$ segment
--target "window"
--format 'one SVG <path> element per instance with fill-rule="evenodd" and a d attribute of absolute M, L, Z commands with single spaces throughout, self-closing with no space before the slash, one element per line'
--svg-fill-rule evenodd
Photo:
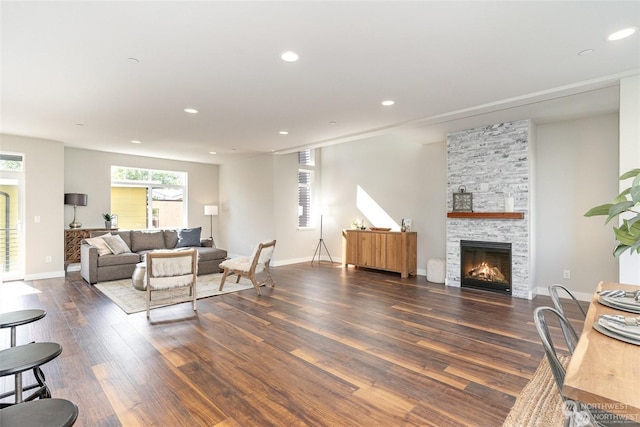
<path fill-rule="evenodd" d="M 179 228 L 185 226 L 186 210 L 185 195 L 187 191 L 187 174 L 182 172 L 140 169 L 112 166 L 111 173 L 111 213 L 118 215 L 118 226 L 122 229 L 169 228 Z"/>
<path fill-rule="evenodd" d="M 4 171 L 21 172 L 23 171 L 23 156 L 21 155 L 2 153 L 0 156 L 0 171 Z"/>
<path fill-rule="evenodd" d="M 299 165 L 298 176 L 298 228 L 308 228 L 312 226 L 311 218 L 313 202 L 313 194 L 314 168 L 315 164 L 314 159 L 314 151 L 310 149 L 298 152 L 298 161 Z"/>

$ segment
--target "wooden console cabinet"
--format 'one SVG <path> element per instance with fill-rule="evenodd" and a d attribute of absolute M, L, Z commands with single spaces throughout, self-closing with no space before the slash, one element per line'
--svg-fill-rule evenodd
<path fill-rule="evenodd" d="M 90 237 L 90 232 L 103 231 L 114 231 L 118 229 L 93 228 L 87 229 L 77 228 L 79 229 L 65 229 L 64 234 L 65 246 L 65 250 L 64 254 L 65 258 L 65 264 L 74 263 L 80 263 L 80 249 L 82 240 Z"/>
<path fill-rule="evenodd" d="M 402 278 L 417 274 L 417 232 L 409 232 L 380 231 L 362 230 L 343 230 L 343 262 L 345 267 L 351 265 L 400 273 Z"/>

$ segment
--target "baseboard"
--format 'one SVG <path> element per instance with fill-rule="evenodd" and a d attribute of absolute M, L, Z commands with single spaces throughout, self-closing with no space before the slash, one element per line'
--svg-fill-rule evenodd
<path fill-rule="evenodd" d="M 25 281 L 29 281 L 45 279 L 58 278 L 64 278 L 65 276 L 65 272 L 66 271 L 62 270 L 60 271 L 56 271 L 39 273 L 35 274 L 25 275 L 24 280 Z"/>
<path fill-rule="evenodd" d="M 580 301 L 590 302 L 593 296 L 593 293 L 574 292 L 572 289 L 571 292 L 574 296 L 574 297 Z M 547 287 L 538 287 L 537 290 L 538 295 L 543 295 L 548 296 L 550 295 Z M 568 298 L 568 296 L 566 296 L 560 295 L 561 298 Z"/>

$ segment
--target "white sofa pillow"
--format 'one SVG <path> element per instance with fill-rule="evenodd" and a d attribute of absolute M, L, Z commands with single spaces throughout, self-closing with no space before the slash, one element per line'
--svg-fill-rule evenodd
<path fill-rule="evenodd" d="M 85 239 L 86 242 L 91 245 L 96 247 L 98 251 L 99 256 L 113 253 L 108 246 L 103 238 L 103 237 L 112 235 L 108 232 L 107 234 L 92 238 Z"/>
<path fill-rule="evenodd" d="M 124 240 L 118 235 L 108 235 L 103 237 L 104 241 L 112 253 L 116 255 L 126 253 L 130 253 L 131 251 Z"/>

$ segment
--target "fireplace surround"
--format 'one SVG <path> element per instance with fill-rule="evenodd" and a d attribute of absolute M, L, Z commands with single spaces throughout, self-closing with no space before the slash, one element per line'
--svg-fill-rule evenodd
<path fill-rule="evenodd" d="M 511 251 L 511 243 L 462 240 L 460 242 L 460 275 L 462 287 L 478 289 L 508 294 L 511 295 L 511 266 L 512 260 Z"/>
<path fill-rule="evenodd" d="M 532 299 L 535 295 L 534 290 L 535 279 L 533 242 L 535 217 L 532 207 L 532 199 L 534 179 L 532 164 L 535 157 L 535 127 L 526 119 L 450 133 L 447 138 L 447 220 L 446 275 L 445 280 L 446 286 L 461 286 L 460 240 L 502 242 L 512 243 L 511 262 L 511 297 Z M 460 185 L 466 185 L 466 190 L 474 193 L 474 213 L 452 212 L 452 194 L 457 191 Z M 514 198 L 514 212 L 505 212 L 505 194 L 511 194 Z"/>

